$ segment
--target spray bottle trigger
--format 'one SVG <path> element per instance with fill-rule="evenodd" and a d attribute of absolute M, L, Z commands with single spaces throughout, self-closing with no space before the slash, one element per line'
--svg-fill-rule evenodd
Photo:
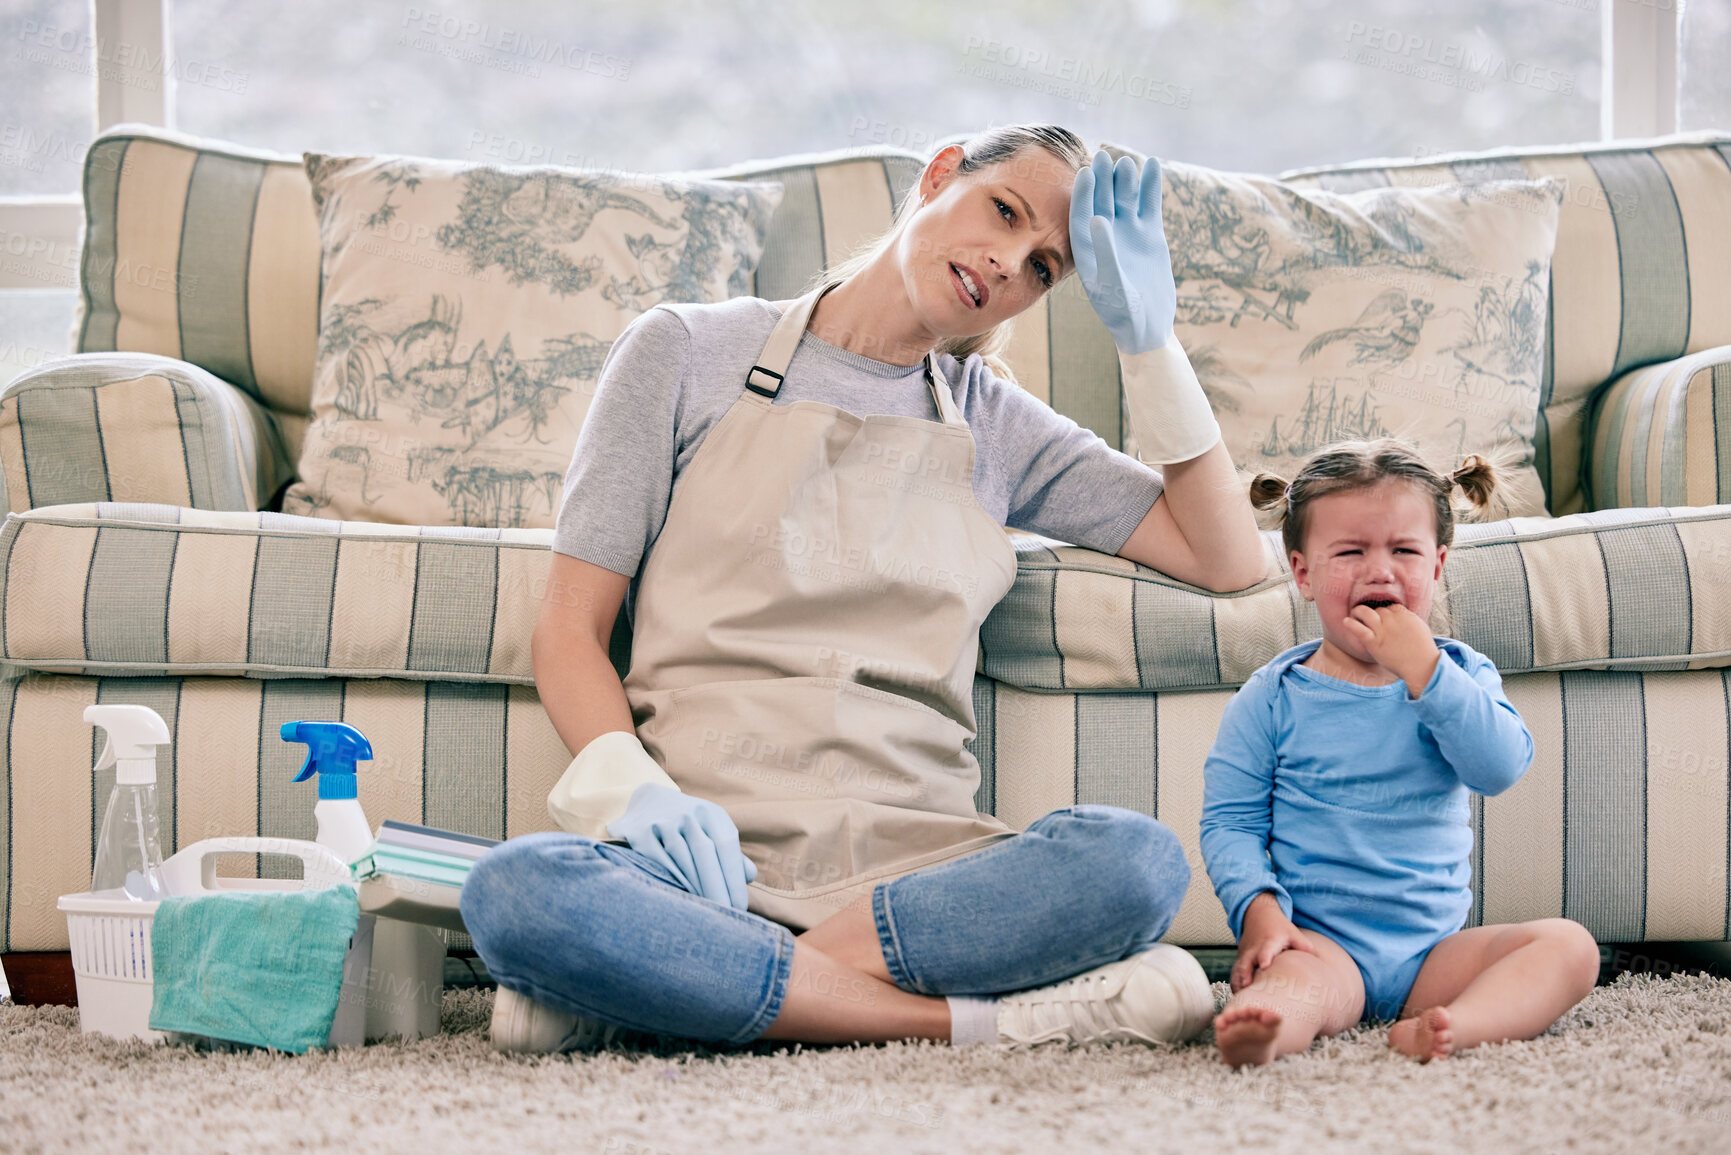
<path fill-rule="evenodd" d="M 315 762 L 316 758 L 316 749 L 309 746 L 308 754 L 299 773 L 291 782 L 300 782 L 312 777 L 316 772 Z"/>
<path fill-rule="evenodd" d="M 114 752 L 114 743 L 112 734 L 104 729 L 105 745 L 95 765 L 94 770 L 99 772 L 103 770 L 116 765 L 116 758 Z"/>

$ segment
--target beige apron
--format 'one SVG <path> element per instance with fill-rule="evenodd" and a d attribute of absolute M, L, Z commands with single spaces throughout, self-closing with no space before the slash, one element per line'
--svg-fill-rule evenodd
<path fill-rule="evenodd" d="M 963 744 L 977 733 L 972 694 L 981 622 L 1013 584 L 1017 558 L 1008 537 L 972 494 L 975 440 L 928 355 L 924 370 L 943 421 L 892 415 L 862 417 L 814 400 L 771 404 L 820 294 L 789 302 L 742 391 L 677 480 L 665 522 L 638 581 L 631 666 L 623 683 L 643 745 L 683 790 L 722 805 L 739 828 L 742 848 L 759 869 L 748 909 L 802 931 L 871 893 L 875 884 L 979 849 L 1015 832 L 973 806 L 981 768 Z"/>

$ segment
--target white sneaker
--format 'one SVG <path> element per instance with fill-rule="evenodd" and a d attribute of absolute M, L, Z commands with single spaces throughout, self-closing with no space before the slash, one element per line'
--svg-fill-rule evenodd
<path fill-rule="evenodd" d="M 1061 1039 L 1076 1045 L 1132 1040 L 1153 1045 L 1171 1045 L 1191 1039 L 1203 1031 L 1214 1014 L 1214 1000 L 1204 969 L 1187 950 L 1163 942 L 1141 953 L 1051 985 L 1006 995 L 999 1001 L 998 1030 L 1000 1044 L 1031 1045 Z"/>
<path fill-rule="evenodd" d="M 549 1053 L 597 1049 L 606 1045 L 623 1033 L 623 1029 L 557 1009 L 501 986 L 497 988 L 490 1027 L 490 1040 L 495 1049 L 508 1053 Z"/>

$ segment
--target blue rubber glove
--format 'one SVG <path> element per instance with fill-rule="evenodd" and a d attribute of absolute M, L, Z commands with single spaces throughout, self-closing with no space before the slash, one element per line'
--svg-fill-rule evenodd
<path fill-rule="evenodd" d="M 1176 311 L 1176 291 L 1161 213 L 1162 192 L 1160 162 L 1150 156 L 1139 173 L 1130 157 L 1121 157 L 1113 167 L 1109 154 L 1102 150 L 1076 176 L 1070 208 L 1070 236 L 1074 263 L 1091 303 L 1124 354 L 1137 354 L 1160 348 L 1171 339 Z"/>
<path fill-rule="evenodd" d="M 631 848 L 659 862 L 681 879 L 690 892 L 742 911 L 747 909 L 747 883 L 757 878 L 757 867 L 741 852 L 737 829 L 727 812 L 714 803 L 656 783 L 644 783 L 632 793 L 625 813 L 605 827 L 609 835 L 626 839 Z"/>

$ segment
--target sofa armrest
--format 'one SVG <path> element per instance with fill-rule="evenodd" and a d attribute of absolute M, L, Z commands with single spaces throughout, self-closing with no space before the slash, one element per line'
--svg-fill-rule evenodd
<path fill-rule="evenodd" d="M 282 435 L 273 416 L 245 393 L 203 369 L 177 359 L 150 353 L 85 353 L 46 362 L 12 381 L 0 394 L 0 497 L 9 512 L 84 502 L 143 502 L 212 510 L 258 510 L 294 472 Z"/>
<path fill-rule="evenodd" d="M 1587 427 L 1583 477 L 1591 509 L 1696 506 L 1731 502 L 1731 348 L 1730 344 L 1635 369 L 1610 382 L 1594 399 Z"/>

